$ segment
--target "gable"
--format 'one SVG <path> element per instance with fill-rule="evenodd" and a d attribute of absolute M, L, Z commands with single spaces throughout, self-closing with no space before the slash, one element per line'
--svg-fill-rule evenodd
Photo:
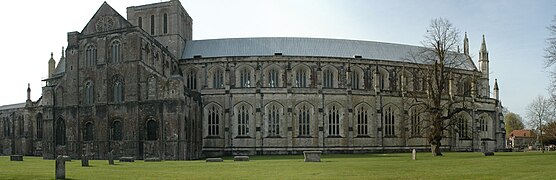
<path fill-rule="evenodd" d="M 116 11 L 109 5 L 105 1 L 89 21 L 82 31 L 81 33 L 85 35 L 108 31 L 125 28 L 133 26 Z"/>

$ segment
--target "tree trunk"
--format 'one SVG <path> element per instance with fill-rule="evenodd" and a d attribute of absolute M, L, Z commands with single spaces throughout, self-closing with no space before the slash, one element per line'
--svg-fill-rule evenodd
<path fill-rule="evenodd" d="M 441 146 L 440 140 L 433 140 L 435 141 L 431 142 L 431 152 L 433 156 L 441 156 L 443 155 L 440 148 Z"/>

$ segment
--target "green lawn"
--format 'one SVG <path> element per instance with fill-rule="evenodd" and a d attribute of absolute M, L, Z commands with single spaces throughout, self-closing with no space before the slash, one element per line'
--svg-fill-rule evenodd
<path fill-rule="evenodd" d="M 116 165 L 109 166 L 107 160 L 90 160 L 91 167 L 81 167 L 81 163 L 78 159 L 66 163 L 66 177 L 70 179 L 552 179 L 556 178 L 556 152 L 550 152 L 542 154 L 538 152 L 522 152 L 518 153 L 496 153 L 495 156 L 486 157 L 479 153 L 447 153 L 442 157 L 433 157 L 428 153 L 418 153 L 416 161 L 411 160 L 409 153 L 389 154 L 323 155 L 321 163 L 309 163 L 303 162 L 303 155 L 273 156 L 251 156 L 251 162 L 234 162 L 230 157 L 226 157 L 224 162 L 208 163 L 203 160 L 193 161 L 178 161 L 148 162 L 138 161 L 131 163 L 120 163 L 116 160 Z M 0 179 L 53 179 L 55 164 L 54 160 L 44 160 L 38 157 L 25 157 L 23 162 L 13 162 L 9 160 L 9 156 L 0 156 Z"/>

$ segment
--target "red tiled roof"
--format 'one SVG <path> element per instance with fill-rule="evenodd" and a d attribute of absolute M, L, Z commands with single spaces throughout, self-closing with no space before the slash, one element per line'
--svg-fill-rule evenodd
<path fill-rule="evenodd" d="M 513 130 L 510 134 L 509 136 L 512 137 L 512 136 L 519 137 L 533 137 L 534 135 L 532 131 L 533 130 Z"/>

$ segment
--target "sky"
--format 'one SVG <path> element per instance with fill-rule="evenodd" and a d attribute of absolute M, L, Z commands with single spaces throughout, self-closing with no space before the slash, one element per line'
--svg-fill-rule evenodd
<path fill-rule="evenodd" d="M 523 0 L 492 0 L 488 1 L 476 0 L 423 0 L 417 1 L 401 0 L 212 0 L 181 0 L 182 5 L 193 19 L 193 40 L 208 39 L 250 37 L 311 37 L 375 41 L 415 45 L 420 45 L 431 19 L 443 17 L 447 19 L 460 30 L 462 39 L 465 31 L 468 35 L 471 55 L 476 64 L 482 37 L 485 34 L 490 63 L 490 83 L 493 88 L 494 79 L 498 79 L 502 103 L 510 111 L 526 117 L 527 105 L 538 95 L 546 95 L 550 80 L 548 70 L 544 66 L 544 50 L 549 32 L 546 27 L 550 25 L 556 14 L 556 1 L 546 0 L 527 1 Z M 27 83 L 31 84 L 31 99 L 35 101 L 41 97 L 41 87 L 45 85 L 41 80 L 47 78 L 47 64 L 52 51 L 57 62 L 61 57 L 62 46 L 67 46 L 67 32 L 81 31 L 103 2 L 102 0 L 89 0 L 85 1 L 65 0 L 47 1 L 37 0 L 3 2 L 0 8 L 0 53 L 2 61 L 0 65 L 0 105 L 25 102 Z M 126 18 L 126 7 L 161 2 L 160 0 L 109 0 L 106 2 L 119 12 L 122 16 Z"/>

